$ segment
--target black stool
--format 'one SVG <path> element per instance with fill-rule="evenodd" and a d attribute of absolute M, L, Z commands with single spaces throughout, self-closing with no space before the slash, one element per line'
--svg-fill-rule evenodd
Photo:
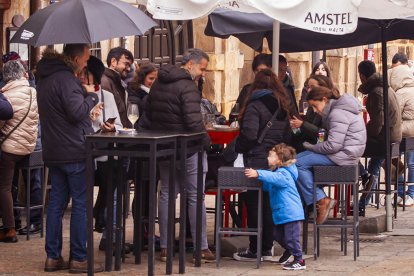
<path fill-rule="evenodd" d="M 44 198 L 45 188 L 45 172 L 44 165 L 42 157 L 42 151 L 35 151 L 16 164 L 16 168 L 22 170 L 26 170 L 27 175 L 26 192 L 26 202 L 24 206 L 15 206 L 14 209 L 17 210 L 25 210 L 26 214 L 26 220 L 27 230 L 26 239 L 29 240 L 30 238 L 30 230 L 29 232 L 30 224 L 30 211 L 38 209 L 42 209 L 41 216 L 41 229 L 40 236 L 43 237 L 44 223 L 43 224 L 44 212 L 44 200 L 42 202 L 42 204 L 38 205 L 31 206 L 30 200 L 31 184 L 31 169 L 41 169 L 42 176 L 41 180 L 42 200 Z"/>
<path fill-rule="evenodd" d="M 400 150 L 404 155 L 404 170 L 403 189 L 403 211 L 405 211 L 405 204 L 406 190 L 407 186 L 411 186 L 414 185 L 414 182 L 407 182 L 407 175 L 406 171 L 407 165 L 407 153 L 413 151 L 414 151 L 414 137 L 403 137 L 400 146 Z"/>
<path fill-rule="evenodd" d="M 216 220 L 220 222 L 222 219 L 222 190 L 258 190 L 258 221 L 257 228 L 248 228 L 244 229 L 238 228 L 229 228 L 221 227 L 221 224 L 217 223 L 216 226 L 216 267 L 218 268 L 220 264 L 221 250 L 221 235 L 228 234 L 242 236 L 249 236 L 253 235 L 257 236 L 257 252 L 256 267 L 259 268 L 261 262 L 262 242 L 262 202 L 263 198 L 262 191 L 261 182 L 256 179 L 247 178 L 244 174 L 244 168 L 226 167 L 221 167 L 218 171 L 218 185 L 216 213 Z"/>
<path fill-rule="evenodd" d="M 354 244 L 354 261 L 358 255 L 359 257 L 359 227 L 358 204 L 354 204 L 357 202 L 358 172 L 358 165 L 353 166 L 313 166 L 314 174 L 314 189 L 313 196 L 314 200 L 313 204 L 314 226 L 314 258 L 316 260 L 320 252 L 320 228 L 341 228 L 341 250 L 347 256 L 347 228 L 353 228 Z M 340 196 L 338 199 L 338 206 L 340 209 L 340 217 L 337 219 L 329 219 L 323 224 L 316 224 L 316 188 L 319 186 L 325 186 L 328 185 L 339 185 L 339 190 Z M 348 186 L 352 185 L 354 203 L 353 208 L 353 221 L 348 223 L 347 216 L 347 212 L 349 199 Z"/>

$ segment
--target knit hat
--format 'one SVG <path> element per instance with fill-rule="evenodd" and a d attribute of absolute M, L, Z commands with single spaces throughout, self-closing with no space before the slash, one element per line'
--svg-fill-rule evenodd
<path fill-rule="evenodd" d="M 101 60 L 97 58 L 94 56 L 90 56 L 89 60 L 87 62 L 87 67 L 88 71 L 92 74 L 96 83 L 101 84 L 101 79 L 103 74 L 105 70 L 105 67 Z"/>
<path fill-rule="evenodd" d="M 21 59 L 20 55 L 16 52 L 12 51 L 6 54 L 2 55 L 2 60 L 3 64 L 4 64 L 9 61 L 12 60 L 17 60 Z"/>

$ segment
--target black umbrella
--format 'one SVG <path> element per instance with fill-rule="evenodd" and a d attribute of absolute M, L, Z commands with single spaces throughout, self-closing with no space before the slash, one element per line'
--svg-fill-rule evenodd
<path fill-rule="evenodd" d="M 140 10 L 127 3 L 117 0 L 67 0 L 51 5 L 38 11 L 26 20 L 13 37 L 11 42 L 28 44 L 36 47 L 44 45 L 75 43 L 92 43 L 116 37 L 121 37 L 129 35 L 142 35 L 149 29 L 157 25 L 153 20 Z"/>
<path fill-rule="evenodd" d="M 318 33 L 290 26 L 285 24 L 281 24 L 280 31 L 280 52 L 297 52 L 343 48 L 357 46 L 374 43 L 381 42 L 382 50 L 383 92 L 385 139 L 386 146 L 390 144 L 389 120 L 388 113 L 389 108 L 388 101 L 387 55 L 386 43 L 390 40 L 401 39 L 414 39 L 414 32 L 411 31 L 414 27 L 414 21 L 409 19 L 393 19 L 383 20 L 359 18 L 357 28 L 355 32 L 343 35 L 333 35 Z M 217 10 L 209 15 L 208 23 L 205 30 L 206 35 L 223 38 L 227 38 L 232 35 L 240 39 L 239 40 L 256 50 L 261 51 L 263 40 L 266 37 L 272 49 L 272 34 L 274 20 L 263 14 L 250 14 L 224 10 Z M 386 147 L 386 198 L 387 231 L 392 231 L 391 180 L 390 168 L 391 164 L 391 156 L 390 147 Z"/>

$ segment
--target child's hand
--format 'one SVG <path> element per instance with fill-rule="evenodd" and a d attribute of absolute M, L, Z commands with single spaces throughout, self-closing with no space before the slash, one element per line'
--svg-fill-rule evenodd
<path fill-rule="evenodd" d="M 245 169 L 245 175 L 249 178 L 257 178 L 258 176 L 258 174 L 256 170 L 249 168 L 251 169 Z"/>

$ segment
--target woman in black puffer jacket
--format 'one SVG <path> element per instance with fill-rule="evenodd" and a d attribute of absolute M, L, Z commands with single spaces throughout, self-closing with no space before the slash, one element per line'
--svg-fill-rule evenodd
<path fill-rule="evenodd" d="M 240 122 L 240 134 L 237 140 L 235 148 L 237 153 L 242 153 L 244 158 L 244 166 L 257 169 L 268 169 L 268 165 L 267 158 L 269 150 L 277 144 L 282 143 L 291 144 L 291 131 L 289 123 L 289 116 L 295 113 L 292 103 L 282 84 L 271 70 L 267 69 L 258 72 L 242 106 L 239 120 Z M 273 228 L 272 213 L 269 202 L 269 196 L 267 192 L 263 192 L 263 230 L 262 255 L 264 260 L 270 260 L 272 256 L 271 251 L 273 244 Z M 257 222 L 258 194 L 254 191 L 248 191 L 246 194 L 247 220 L 249 228 L 257 228 Z M 235 253 L 233 257 L 237 260 L 248 260 L 256 258 L 257 244 L 257 240 L 256 236 L 250 236 L 250 247 L 244 252 Z M 258 139 L 275 112 L 278 112 L 276 119 L 272 120 L 272 124 L 266 133 L 262 142 L 258 143 Z"/>

